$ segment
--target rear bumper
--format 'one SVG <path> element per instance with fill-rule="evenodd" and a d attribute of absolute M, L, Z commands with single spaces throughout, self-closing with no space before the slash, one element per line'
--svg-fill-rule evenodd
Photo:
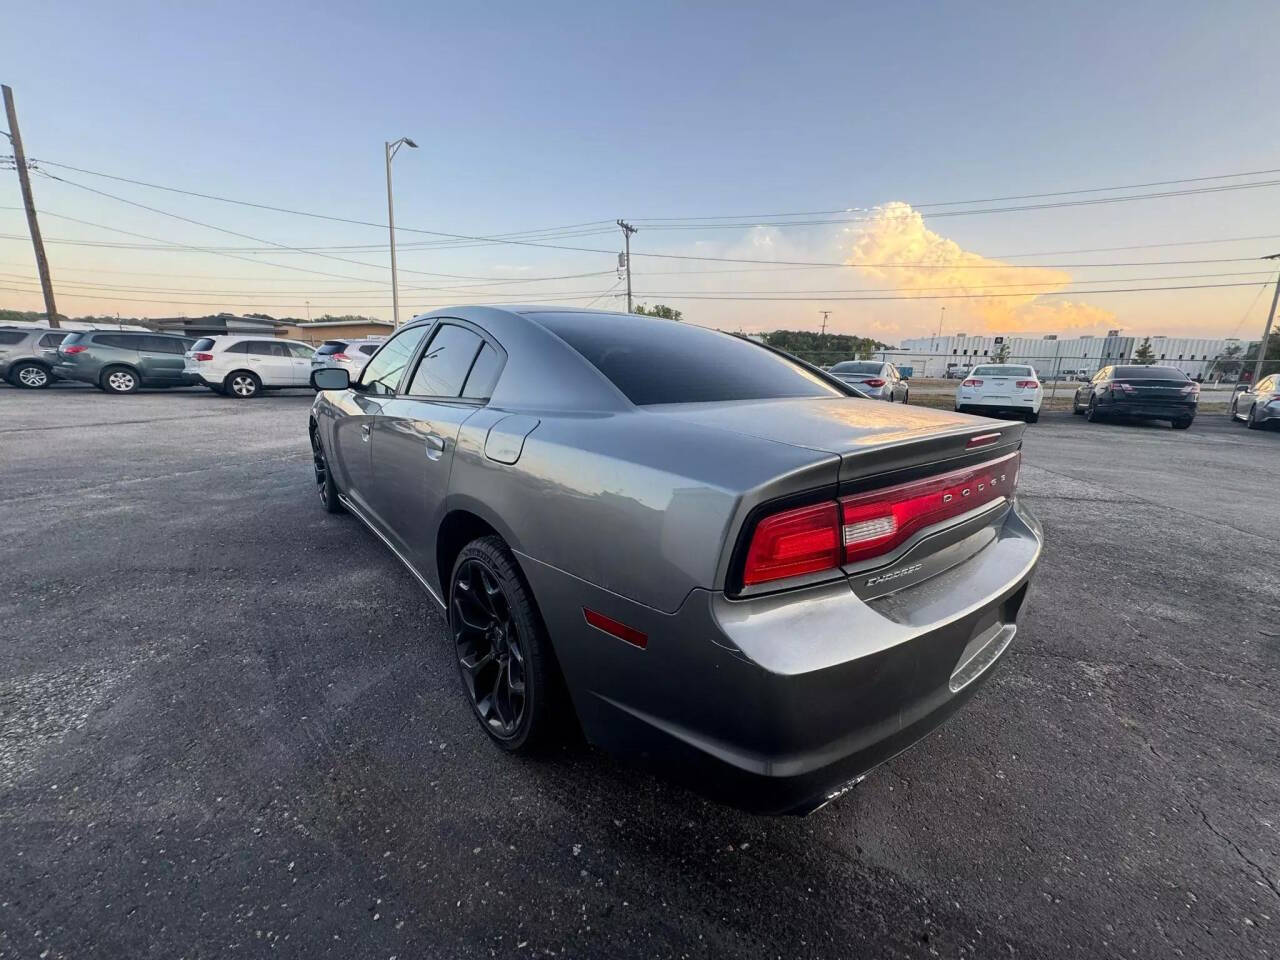
<path fill-rule="evenodd" d="M 1112 416 L 1121 416 L 1148 419 L 1177 420 L 1194 419 L 1198 409 L 1197 402 L 1177 401 L 1158 401 L 1154 400 L 1103 398 L 1100 394 L 1098 406 L 1099 411 Z"/>
<path fill-rule="evenodd" d="M 52 368 L 54 376 L 61 379 L 78 381 L 90 383 L 97 383 L 101 367 L 86 368 L 80 365 L 60 361 L 54 364 Z"/>
<path fill-rule="evenodd" d="M 519 558 L 538 598 L 583 727 L 590 741 L 638 760 L 722 802 L 760 813 L 805 813 L 838 795 L 872 769 L 930 733 L 962 706 L 987 679 L 1010 641 L 1043 542 L 1039 526 L 1024 508 L 1015 504 L 970 558 L 924 582 L 876 600 L 860 600 L 846 580 L 797 592 L 735 601 L 717 592 L 695 589 L 675 613 L 667 615 L 629 601 L 525 557 Z M 648 634 L 648 646 L 643 651 L 588 626 L 582 617 L 586 605 Z"/>
<path fill-rule="evenodd" d="M 956 406 L 971 409 L 980 409 L 985 412 L 997 412 L 1024 413 L 1028 411 L 1038 412 L 1042 404 L 1042 397 L 1031 395 L 1024 397 L 1015 395 L 998 400 L 973 396 L 962 391 L 957 394 Z"/>

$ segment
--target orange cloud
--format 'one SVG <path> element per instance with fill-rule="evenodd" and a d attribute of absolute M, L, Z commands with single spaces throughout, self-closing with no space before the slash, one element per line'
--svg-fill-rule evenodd
<path fill-rule="evenodd" d="M 875 209 L 875 217 L 859 229 L 849 231 L 855 238 L 847 261 L 863 273 L 899 290 L 939 296 L 965 294 L 968 298 L 947 302 L 948 313 L 968 328 L 999 333 L 1101 328 L 1114 325 L 1115 315 L 1111 311 L 1088 304 L 1059 301 L 1044 302 L 1040 297 L 1067 288 L 1072 276 L 1063 270 L 1041 267 L 1018 267 L 965 250 L 957 243 L 927 228 L 922 215 L 905 202 L 891 202 Z M 917 264 L 921 266 L 891 267 L 876 264 Z"/>

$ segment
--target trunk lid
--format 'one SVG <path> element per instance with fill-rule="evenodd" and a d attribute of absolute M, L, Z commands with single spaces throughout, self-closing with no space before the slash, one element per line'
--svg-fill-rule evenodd
<path fill-rule="evenodd" d="M 1112 382 L 1116 384 L 1124 384 L 1131 388 L 1133 392 L 1125 391 L 1129 398 L 1137 400 L 1168 401 L 1182 401 L 1188 399 L 1190 393 L 1187 389 L 1190 383 L 1185 379 L 1162 378 L 1158 377 L 1118 376 Z"/>
<path fill-rule="evenodd" d="M 986 419 L 926 407 L 874 403 L 855 398 L 791 398 L 786 399 L 650 406 L 647 411 L 705 426 L 841 456 L 839 480 L 842 487 L 867 488 L 886 475 L 933 465 L 942 473 L 949 461 L 990 450 L 992 458 L 1020 445 L 1024 424 Z M 979 444 L 971 445 L 973 438 L 982 438 Z"/>

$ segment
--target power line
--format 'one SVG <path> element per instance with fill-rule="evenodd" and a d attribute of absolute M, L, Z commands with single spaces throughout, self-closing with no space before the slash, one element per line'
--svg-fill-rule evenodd
<path fill-rule="evenodd" d="M 941 300 L 962 299 L 981 299 L 997 297 L 1026 297 L 1027 293 L 995 293 L 991 294 L 947 294 L 916 296 L 874 296 L 824 297 L 819 299 L 845 301 Z M 1254 287 L 1255 283 L 1239 282 L 1220 284 L 1201 284 L 1153 287 L 1116 288 L 1099 290 L 1081 291 L 1091 296 L 1101 294 L 1190 290 L 1199 289 L 1242 287 Z M 692 294 L 684 294 L 681 299 L 690 299 L 769 302 L 774 301 L 790 301 L 803 302 L 816 298 L 795 296 L 731 296 Z M 1056 293 L 1044 293 L 1039 296 L 1065 295 Z M 654 293 L 650 296 L 667 296 L 667 294 Z"/>

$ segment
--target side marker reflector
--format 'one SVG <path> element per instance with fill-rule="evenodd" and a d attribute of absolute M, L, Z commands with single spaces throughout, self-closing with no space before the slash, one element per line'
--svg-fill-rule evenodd
<path fill-rule="evenodd" d="M 647 635 L 616 620 L 593 610 L 583 607 L 584 619 L 588 624 L 605 633 L 622 640 L 640 649 L 646 649 L 648 641 Z"/>

